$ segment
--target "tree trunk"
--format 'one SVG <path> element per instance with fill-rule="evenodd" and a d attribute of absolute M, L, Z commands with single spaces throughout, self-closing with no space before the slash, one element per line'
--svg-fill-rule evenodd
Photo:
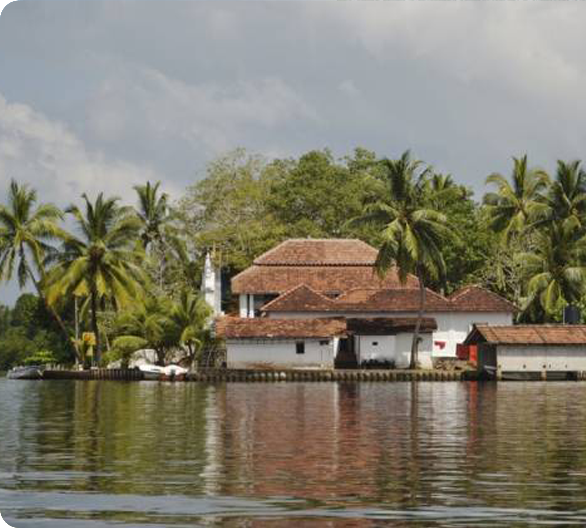
<path fill-rule="evenodd" d="M 415 369 L 419 367 L 418 356 L 419 336 L 421 324 L 423 318 L 425 307 L 426 292 L 424 283 L 420 273 L 419 276 L 419 282 L 420 286 L 419 291 L 420 292 L 419 299 L 419 309 L 415 328 L 413 336 L 411 351 L 410 369 Z"/>
<path fill-rule="evenodd" d="M 62 319 L 52 306 L 50 306 L 46 299 L 38 281 L 36 279 L 29 269 L 29 276 L 35 286 L 38 294 L 44 305 L 55 321 L 64 335 L 68 342 L 71 336 L 65 324 Z"/>
<path fill-rule="evenodd" d="M 166 362 L 166 354 L 164 349 L 162 348 L 155 348 L 155 351 L 157 358 L 156 364 L 159 366 L 164 367 Z"/>
<path fill-rule="evenodd" d="M 91 318 L 92 330 L 94 334 L 95 338 L 95 354 L 94 359 L 96 364 L 99 364 L 101 357 L 101 350 L 99 332 L 97 318 L 97 301 L 95 292 L 90 293 L 91 307 Z"/>

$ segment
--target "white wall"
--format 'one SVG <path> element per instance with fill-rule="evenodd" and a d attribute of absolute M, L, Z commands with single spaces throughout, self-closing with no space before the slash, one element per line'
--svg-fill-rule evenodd
<path fill-rule="evenodd" d="M 545 365 L 545 370 L 556 371 L 586 371 L 586 347 L 582 346 L 569 346 L 497 346 L 497 365 L 503 371 L 542 371 Z"/>
<path fill-rule="evenodd" d="M 262 365 L 277 368 L 333 368 L 336 342 L 332 339 L 279 340 L 275 339 L 253 340 L 243 339 L 241 340 L 227 340 L 226 344 L 227 350 L 227 367 L 232 368 L 251 368 Z M 305 345 L 305 354 L 296 354 L 296 345 L 297 341 L 303 341 Z M 326 341 L 328 344 L 319 344 Z"/>
<path fill-rule="evenodd" d="M 357 351 L 356 355 L 359 364 L 363 361 L 372 359 L 381 360 L 396 360 L 395 353 L 395 336 L 363 336 L 361 335 L 356 337 Z"/>
<path fill-rule="evenodd" d="M 356 352 L 358 363 L 370 359 L 389 360 L 393 360 L 397 368 L 407 368 L 410 363 L 410 359 L 413 333 L 401 333 L 394 336 L 356 336 L 356 343 L 357 347 Z M 418 354 L 419 363 L 422 368 L 432 368 L 431 354 L 432 348 L 432 335 L 429 333 L 420 335 L 421 340 L 419 345 Z"/>
<path fill-rule="evenodd" d="M 420 334 L 420 341 L 418 349 L 418 361 L 421 367 L 427 369 L 432 368 L 432 355 L 433 337 L 431 333 Z M 413 333 L 401 333 L 396 336 L 397 355 L 401 358 L 401 364 L 397 363 L 397 367 L 406 368 L 409 366 L 412 342 L 413 337 Z"/>
<path fill-rule="evenodd" d="M 491 325 L 512 325 L 514 316 L 510 313 L 480 312 L 432 312 L 425 313 L 425 317 L 435 318 L 439 330 L 433 333 L 433 341 L 432 356 L 437 357 L 456 357 L 456 345 L 464 341 L 471 329 L 473 324 L 485 323 Z M 333 317 L 367 318 L 386 317 L 417 317 L 417 312 L 356 313 L 350 312 L 308 312 L 302 313 L 285 312 L 281 313 L 268 313 L 269 317 L 281 319 L 299 319 Z M 444 343 L 443 348 L 440 343 Z"/>

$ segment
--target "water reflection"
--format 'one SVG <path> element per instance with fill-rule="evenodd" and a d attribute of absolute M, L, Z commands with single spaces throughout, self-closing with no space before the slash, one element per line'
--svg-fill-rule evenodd
<path fill-rule="evenodd" d="M 33 526 L 41 517 L 46 527 L 66 526 L 69 521 L 94 528 L 112 524 L 165 526 L 194 523 L 201 526 L 302 526 L 369 527 L 392 521 L 395 526 L 493 526 L 497 524 L 528 526 L 537 522 L 583 524 L 586 520 L 586 385 L 579 383 L 323 383 L 225 384 L 219 385 L 95 382 L 0 382 L 0 511 L 17 526 Z"/>

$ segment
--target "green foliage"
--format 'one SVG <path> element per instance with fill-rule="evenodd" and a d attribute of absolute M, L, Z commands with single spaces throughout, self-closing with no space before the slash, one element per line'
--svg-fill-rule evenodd
<path fill-rule="evenodd" d="M 9 368 L 19 363 L 25 362 L 29 356 L 33 355 L 40 350 L 47 350 L 57 360 L 54 362 L 71 363 L 74 357 L 73 349 L 68 340 L 64 339 L 62 334 L 40 298 L 32 294 L 27 293 L 21 295 L 17 300 L 13 309 L 0 306 L 0 369 Z"/>
<path fill-rule="evenodd" d="M 34 189 L 11 181 L 5 205 L 0 205 L 0 282 L 17 278 L 21 285 L 33 284 L 38 295 L 23 294 L 12 309 L 0 305 L 0 369 L 45 351 L 61 362 L 73 362 L 75 344 L 82 360 L 84 344 L 74 338 L 74 298 L 78 300 L 77 335 L 96 334 L 97 357 L 105 349 L 108 357 L 126 361 L 137 348 L 155 348 L 161 365 L 181 346 L 188 362 L 198 361 L 202 350 L 212 342 L 208 324 L 211 310 L 195 292 L 199 289 L 205 255 L 209 251 L 227 278 L 249 266 L 256 257 L 287 238 L 358 238 L 380 249 L 377 265 L 380 272 L 397 265 L 401 279 L 415 273 L 423 284 L 448 294 L 467 283 L 479 283 L 523 307 L 519 320 L 535 322 L 560 320 L 562 308 L 567 304 L 586 305 L 586 174 L 580 161 L 558 161 L 555 177 L 530 166 L 526 156 L 514 158 L 510 178 L 494 173 L 486 179 L 491 188 L 479 205 L 468 189 L 405 153 L 398 160 L 381 159 L 373 152 L 360 148 L 338 160 L 327 150 L 312 150 L 298 157 L 268 160 L 240 149 L 227 154 L 210 163 L 203 179 L 187 189 L 175 206 L 155 181 L 136 186 L 137 208 L 120 206 L 118 199 L 99 195 L 94 202 L 82 194 L 83 208 L 73 205 L 65 211 L 73 218 L 77 233 L 67 233 L 59 224 L 64 214 L 51 204 L 39 204 Z"/>
<path fill-rule="evenodd" d="M 364 223 L 376 225 L 380 229 L 382 242 L 375 264 L 378 273 L 383 277 L 392 267 L 396 269 L 401 283 L 405 284 L 409 274 L 415 274 L 419 280 L 420 290 L 420 300 L 417 324 L 413 336 L 410 367 L 416 369 L 419 327 L 424 313 L 426 280 L 443 281 L 446 275 L 446 266 L 442 249 L 444 241 L 450 238 L 446 215 L 438 211 L 441 201 L 446 201 L 448 192 L 455 191 L 448 179 L 431 176 L 431 168 L 423 165 L 421 161 L 411 159 L 410 152 L 406 151 L 398 160 L 384 159 L 380 162 L 383 172 L 380 178 L 377 193 L 364 205 L 363 214 L 355 218 L 352 223 Z M 440 195 L 445 192 L 446 196 Z"/>
<path fill-rule="evenodd" d="M 179 202 L 178 213 L 189 250 L 197 261 L 201 270 L 206 251 L 213 248 L 222 266 L 233 272 L 239 271 L 249 266 L 255 257 L 272 247 L 286 236 L 282 225 L 278 223 L 267 207 L 270 186 L 265 173 L 266 163 L 261 157 L 249 155 L 243 150 L 237 150 L 210 163 L 205 178 L 187 190 L 186 194 Z"/>
<path fill-rule="evenodd" d="M 131 354 L 136 351 L 144 348 L 155 350 L 157 357 L 157 364 L 163 366 L 167 364 L 174 353 L 185 347 L 186 353 L 183 354 L 191 365 L 209 336 L 209 321 L 212 311 L 202 298 L 184 290 L 179 299 L 176 303 L 165 297 L 148 296 L 130 309 L 120 313 L 117 322 L 118 334 L 113 343 L 113 350 L 117 358 L 127 362 Z"/>
<path fill-rule="evenodd" d="M 16 181 L 12 180 L 9 188 L 7 205 L 0 205 L 0 281 L 10 281 L 16 269 L 19 286 L 24 287 L 30 279 L 38 288 L 38 283 L 44 272 L 43 261 L 46 255 L 53 250 L 48 243 L 60 237 L 62 233 L 56 222 L 63 217 L 61 211 L 52 204 L 42 204 L 36 207 L 37 197 L 36 191 L 25 185 L 19 185 Z M 33 274 L 37 271 L 37 277 Z"/>
<path fill-rule="evenodd" d="M 9 329 L 11 322 L 12 317 L 10 308 L 4 305 L 0 305 L 0 337 Z"/>
<path fill-rule="evenodd" d="M 28 357 L 23 361 L 24 365 L 42 365 L 55 364 L 57 361 L 57 359 L 53 353 L 47 350 L 40 350 Z"/>
<path fill-rule="evenodd" d="M 347 166 L 335 162 L 331 153 L 326 150 L 309 152 L 296 160 L 277 160 L 267 167 L 267 172 L 270 176 L 270 191 L 268 199 L 268 208 L 278 222 L 286 227 L 287 238 L 343 238 L 349 236 L 350 232 L 344 220 L 359 214 L 365 190 L 363 183 L 364 178 L 362 172 L 349 170 Z"/>
<path fill-rule="evenodd" d="M 60 251 L 51 259 L 52 267 L 46 281 L 47 301 L 54 306 L 63 299 L 70 299 L 76 296 L 86 299 L 82 310 L 91 314 L 91 327 L 96 337 L 96 355 L 99 362 L 101 349 L 101 343 L 98 322 L 98 308 L 108 302 L 118 306 L 126 306 L 141 296 L 146 278 L 141 264 L 142 251 L 136 247 L 135 243 L 141 228 L 141 222 L 131 208 L 118 206 L 119 198 L 105 198 L 101 192 L 93 203 L 84 193 L 85 208 L 84 212 L 73 204 L 65 211 L 73 216 L 81 236 L 77 237 L 71 234 L 66 237 Z"/>

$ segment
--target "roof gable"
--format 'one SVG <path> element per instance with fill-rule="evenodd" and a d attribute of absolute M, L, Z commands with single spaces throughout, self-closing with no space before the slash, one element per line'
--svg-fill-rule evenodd
<path fill-rule="evenodd" d="M 513 313 L 517 310 L 514 304 L 497 294 L 479 286 L 466 286 L 452 294 L 448 299 L 453 305 L 455 311 L 497 312 Z"/>
<path fill-rule="evenodd" d="M 283 312 L 292 311 L 325 311 L 329 310 L 333 302 L 331 299 L 317 292 L 305 284 L 301 284 L 288 291 L 266 304 L 260 309 L 263 311 L 279 311 Z"/>
<path fill-rule="evenodd" d="M 263 311 L 300 312 L 335 312 L 339 313 L 350 312 L 376 313 L 399 312 L 415 312 L 419 311 L 420 295 L 419 288 L 403 288 L 399 287 L 389 288 L 355 288 L 341 295 L 336 299 L 330 299 L 321 295 L 304 284 L 304 288 L 295 289 L 263 307 Z M 511 313 L 515 311 L 514 305 L 496 294 L 482 288 L 474 287 L 467 287 L 448 298 L 426 288 L 424 308 L 426 312 L 443 312 L 484 313 L 488 312 Z"/>

